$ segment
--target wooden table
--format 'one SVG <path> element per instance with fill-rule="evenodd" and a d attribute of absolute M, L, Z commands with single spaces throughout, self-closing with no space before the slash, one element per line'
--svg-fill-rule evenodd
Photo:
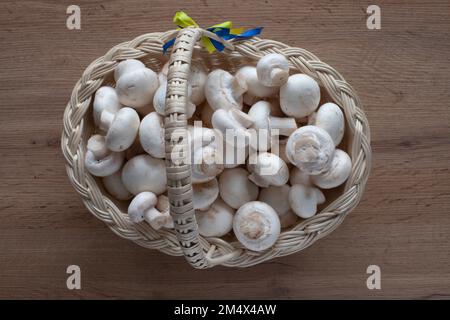
<path fill-rule="evenodd" d="M 450 25 L 448 1 L 376 1 L 381 8 L 381 30 L 368 30 L 366 26 L 366 10 L 372 1 L 184 1 L 182 6 L 171 0 L 75 1 L 81 8 L 81 30 L 67 30 L 66 25 L 66 9 L 73 1 L 2 1 L 0 5 L 0 182 L 0 298 L 323 298 L 450 298 L 450 181 L 449 176 L 450 144 L 449 119 Z M 341 72 L 359 93 L 371 125 L 374 165 L 363 200 L 357 208 L 334 233 L 302 252 L 248 269 L 231 269 L 220 267 L 205 271 L 193 270 L 183 259 L 144 249 L 115 235 L 102 223 L 89 214 L 67 179 L 60 147 L 63 111 L 75 83 L 87 65 L 114 45 L 144 33 L 171 29 L 173 13 L 183 8 L 203 26 L 231 19 L 237 26 L 265 26 L 264 36 L 308 49 Z M 82 272 L 82 290 L 66 289 L 66 267 L 73 264 L 80 265 Z M 381 267 L 381 290 L 368 290 L 366 269 L 370 264 Z"/>

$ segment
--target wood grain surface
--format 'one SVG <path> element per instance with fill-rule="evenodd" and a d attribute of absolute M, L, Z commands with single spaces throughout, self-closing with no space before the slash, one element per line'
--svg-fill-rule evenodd
<path fill-rule="evenodd" d="M 358 298 L 450 298 L 450 132 L 449 128 L 450 10 L 448 1 L 375 1 L 381 8 L 381 30 L 368 30 L 366 9 L 373 1 L 210 1 L 136 0 L 118 1 L 0 0 L 0 298 Z M 181 8 L 205 26 L 229 19 L 239 26 L 265 26 L 263 36 L 308 49 L 338 70 L 354 86 L 363 102 L 371 126 L 374 164 L 363 200 L 357 208 L 334 233 L 302 252 L 247 269 L 216 268 L 204 271 L 194 270 L 180 257 L 172 257 L 140 247 L 115 235 L 102 223 L 89 214 L 67 179 L 60 147 L 63 112 L 75 83 L 87 65 L 114 45 L 144 33 L 172 29 L 172 15 Z M 82 272 L 82 290 L 66 289 L 66 267 L 72 264 L 80 265 Z M 77 3 L 81 8 L 81 30 L 67 30 L 66 25 L 66 7 Z M 382 290 L 368 290 L 366 268 L 373 264 L 381 266 Z"/>

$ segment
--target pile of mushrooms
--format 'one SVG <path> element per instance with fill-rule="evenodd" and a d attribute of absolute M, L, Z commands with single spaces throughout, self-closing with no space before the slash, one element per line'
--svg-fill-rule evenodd
<path fill-rule="evenodd" d="M 189 141 L 193 187 L 193 202 L 200 234 L 205 237 L 235 237 L 247 250 L 262 251 L 275 245 L 282 229 L 293 227 L 301 219 L 312 218 L 326 199 L 322 189 L 331 189 L 342 185 L 349 177 L 352 165 L 349 155 L 339 147 L 344 137 L 345 118 L 341 108 L 332 102 L 321 103 L 321 92 L 318 83 L 307 74 L 291 74 L 288 60 L 281 54 L 268 54 L 260 59 L 255 66 L 243 66 L 233 74 L 223 69 L 206 70 L 201 64 L 192 63 L 188 86 Z M 93 104 L 93 118 L 97 131 L 88 141 L 85 156 L 85 167 L 92 175 L 100 177 L 107 192 L 119 201 L 128 201 L 129 223 L 147 223 L 154 229 L 173 228 L 174 224 L 170 213 L 166 187 L 164 131 L 163 120 L 165 109 L 168 63 L 156 73 L 138 60 L 130 59 L 119 63 L 114 72 L 115 86 L 103 86 L 97 90 Z"/>

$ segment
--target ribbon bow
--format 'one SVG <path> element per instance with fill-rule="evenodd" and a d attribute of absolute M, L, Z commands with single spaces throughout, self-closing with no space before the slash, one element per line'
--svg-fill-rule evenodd
<path fill-rule="evenodd" d="M 236 39 L 240 40 L 249 38 L 260 34 L 263 28 L 259 27 L 244 31 L 244 28 L 232 28 L 232 24 L 229 20 L 222 23 L 214 25 L 206 29 L 208 31 L 213 33 L 223 40 L 227 40 Z M 180 29 L 190 27 L 200 28 L 198 24 L 190 17 L 182 11 L 177 11 L 174 17 L 173 21 Z M 216 50 L 223 51 L 225 47 L 222 43 L 206 35 L 203 35 L 200 40 L 203 46 L 207 49 L 209 53 L 213 53 Z M 166 42 L 163 46 L 163 52 L 166 53 L 168 49 L 175 43 L 175 37 Z"/>

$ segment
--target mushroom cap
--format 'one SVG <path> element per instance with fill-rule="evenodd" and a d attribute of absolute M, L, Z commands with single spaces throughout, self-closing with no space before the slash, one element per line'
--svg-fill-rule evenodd
<path fill-rule="evenodd" d="M 235 209 L 239 208 L 244 204 L 250 201 L 258 199 L 259 189 L 252 181 L 248 180 L 248 171 L 242 168 L 234 168 L 232 169 L 227 169 L 220 175 L 219 180 L 219 192 L 222 199 L 230 206 Z"/>
<path fill-rule="evenodd" d="M 301 127 L 292 133 L 288 140 L 286 147 L 286 155 L 290 162 L 309 175 L 316 175 L 328 169 L 331 164 L 334 155 L 335 147 L 333 141 L 328 133 L 319 127 L 309 125 Z"/>
<path fill-rule="evenodd" d="M 280 107 L 285 114 L 296 118 L 301 118 L 309 115 L 317 109 L 320 101 L 320 87 L 314 79 L 304 74 L 294 74 L 289 77 L 287 82 L 280 87 Z"/>
<path fill-rule="evenodd" d="M 317 211 L 317 205 L 325 202 L 325 197 L 321 191 L 317 188 L 313 187 L 309 187 L 302 185 L 298 184 L 291 187 L 289 194 L 289 202 L 292 209 L 299 217 L 306 219 L 311 217 L 315 215 Z"/>
<path fill-rule="evenodd" d="M 116 82 L 117 82 L 120 77 L 124 74 L 138 69 L 144 69 L 145 67 L 144 63 L 138 60 L 134 59 L 128 59 L 120 62 L 117 66 L 114 72 L 114 78 Z"/>
<path fill-rule="evenodd" d="M 145 213 L 146 211 L 155 207 L 157 203 L 157 197 L 154 193 L 150 192 L 142 192 L 137 194 L 130 203 L 128 209 L 128 213 L 130 220 L 134 223 L 138 223 L 144 221 L 145 217 Z"/>
<path fill-rule="evenodd" d="M 214 110 L 223 109 L 228 110 L 234 108 L 241 110 L 242 108 L 242 96 L 246 89 L 245 83 L 236 78 L 226 71 L 221 69 L 216 69 L 209 73 L 205 86 L 205 96 L 210 106 Z"/>
<path fill-rule="evenodd" d="M 138 155 L 127 162 L 124 166 L 122 172 L 122 180 L 125 186 L 132 194 L 136 195 L 141 192 L 147 191 L 152 192 L 158 195 L 162 193 L 166 190 L 167 179 L 166 177 L 165 164 L 164 160 L 159 159 L 152 157 L 149 155 Z"/>
<path fill-rule="evenodd" d="M 127 107 L 123 107 L 115 114 L 113 119 L 107 131 L 106 138 L 106 144 L 108 148 L 113 151 L 118 152 L 123 151 L 129 148 L 133 143 L 138 133 L 140 122 L 139 116 L 135 110 Z M 103 115 L 108 114 L 104 112 L 102 115 L 103 120 Z"/>
<path fill-rule="evenodd" d="M 249 157 L 249 164 L 248 166 L 251 173 L 248 178 L 257 185 L 261 187 L 267 187 L 271 185 L 276 186 L 281 186 L 287 183 L 289 178 L 289 170 L 285 162 L 281 158 L 274 154 L 266 152 L 263 152 L 258 154 L 254 154 Z"/>
<path fill-rule="evenodd" d="M 336 147 L 342 140 L 344 135 L 345 125 L 345 120 L 344 115 L 342 111 L 339 106 L 333 103 L 325 103 L 309 118 L 308 124 L 317 126 L 327 131 L 333 140 Z"/>
<path fill-rule="evenodd" d="M 250 66 L 244 66 L 237 71 L 235 75 L 236 78 L 240 79 L 246 83 L 247 87 L 247 93 L 253 96 L 262 98 L 271 96 L 275 95 L 278 91 L 278 87 L 269 87 L 262 84 L 258 79 L 256 67 Z"/>
<path fill-rule="evenodd" d="M 121 75 L 116 84 L 116 90 L 120 102 L 125 105 L 136 109 L 144 107 L 152 103 L 154 95 L 159 85 L 157 74 L 150 69 L 146 68 L 139 68 L 125 73 Z"/>
<path fill-rule="evenodd" d="M 85 156 L 85 167 L 92 175 L 102 177 L 108 176 L 112 174 L 120 169 L 123 163 L 124 159 L 124 152 L 112 152 L 107 150 L 106 146 L 105 137 L 98 135 L 94 135 L 88 140 L 87 144 L 87 148 Z"/>
<path fill-rule="evenodd" d="M 207 237 L 220 237 L 225 235 L 231 231 L 233 226 L 233 219 L 235 210 L 226 204 L 222 199 L 218 198 L 211 206 L 208 210 L 204 211 L 196 210 L 196 219 L 198 226 L 199 232 L 202 236 Z"/>
<path fill-rule="evenodd" d="M 289 76 L 289 64 L 287 59 L 283 55 L 275 53 L 271 53 L 264 56 L 259 60 L 256 67 L 258 79 L 264 86 L 271 87 L 278 87 L 284 84 L 287 80 Z"/>
<path fill-rule="evenodd" d="M 290 176 L 289 180 L 291 185 L 294 186 L 292 185 L 300 184 L 306 186 L 312 186 L 311 177 L 311 176 L 306 173 L 298 168 L 299 167 L 293 167 L 290 172 Z"/>
<path fill-rule="evenodd" d="M 147 153 L 156 158 L 165 158 L 165 147 L 164 126 L 163 119 L 157 112 L 152 112 L 143 118 L 140 125 L 139 130 L 139 139 L 143 148 Z"/>
<path fill-rule="evenodd" d="M 133 195 L 127 190 L 123 184 L 121 177 L 122 171 L 120 170 L 118 171 L 117 171 L 111 175 L 102 178 L 102 181 L 104 186 L 108 193 L 112 195 L 115 198 L 119 200 L 127 200 L 131 199 Z"/>
<path fill-rule="evenodd" d="M 258 200 L 267 204 L 273 208 L 277 213 L 280 219 L 282 229 L 283 228 L 288 227 L 295 223 L 298 217 L 293 212 L 289 204 L 289 196 L 290 186 L 286 184 L 281 186 L 270 186 L 266 188 L 262 188 L 259 195 Z"/>
<path fill-rule="evenodd" d="M 207 210 L 211 205 L 217 198 L 219 194 L 218 180 L 214 177 L 213 179 L 204 183 L 193 184 L 193 203 L 194 209 L 201 210 Z"/>
<path fill-rule="evenodd" d="M 320 174 L 315 176 L 311 176 L 312 183 L 319 187 L 323 189 L 329 189 L 334 188 L 344 183 L 348 178 L 351 172 L 352 168 L 352 163 L 351 159 L 347 153 L 339 149 L 336 149 L 330 168 L 326 171 Z"/>
<path fill-rule="evenodd" d="M 114 88 L 107 86 L 102 86 L 96 91 L 93 104 L 93 111 L 94 123 L 98 126 L 100 122 L 101 113 L 106 110 L 114 114 L 122 107 L 118 99 L 118 97 Z"/>
<path fill-rule="evenodd" d="M 261 100 L 252 105 L 248 112 L 248 116 L 254 121 L 253 127 L 257 129 L 263 129 L 268 130 L 270 129 L 269 124 L 269 118 L 271 110 L 271 106 L 270 102 Z"/>
<path fill-rule="evenodd" d="M 262 251 L 274 245 L 280 235 L 281 227 L 279 217 L 273 208 L 264 202 L 257 201 L 253 201 L 245 204 L 238 209 L 235 215 L 233 223 L 233 229 L 236 236 L 240 243 L 244 245 L 247 249 L 255 251 Z"/>

